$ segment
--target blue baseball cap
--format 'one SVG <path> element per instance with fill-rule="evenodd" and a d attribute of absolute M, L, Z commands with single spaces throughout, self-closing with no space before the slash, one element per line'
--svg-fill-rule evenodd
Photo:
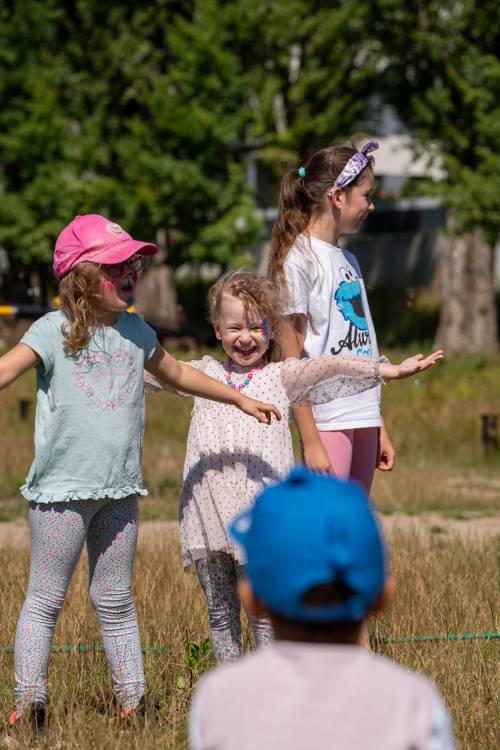
<path fill-rule="evenodd" d="M 293 620 L 315 622 L 342 622 L 362 620 L 381 594 L 386 577 L 386 558 L 384 545 L 378 522 L 365 493 L 356 483 L 318 475 L 303 467 L 296 467 L 284 481 L 266 488 L 258 495 L 252 508 L 238 516 L 230 525 L 230 533 L 245 550 L 247 559 L 246 573 L 255 594 L 271 611 Z M 304 596 L 314 587 L 339 582 L 348 593 L 340 603 L 315 605 L 304 603 Z"/>

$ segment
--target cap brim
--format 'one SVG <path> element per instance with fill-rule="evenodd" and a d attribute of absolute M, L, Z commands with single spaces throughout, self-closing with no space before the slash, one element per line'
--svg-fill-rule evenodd
<path fill-rule="evenodd" d="M 93 262 L 105 264 L 113 264 L 122 262 L 136 254 L 147 256 L 151 256 L 157 254 L 157 247 L 151 243 L 147 243 L 131 239 L 125 239 L 104 249 L 100 249 L 98 252 L 86 254 L 80 260 L 87 260 Z"/>

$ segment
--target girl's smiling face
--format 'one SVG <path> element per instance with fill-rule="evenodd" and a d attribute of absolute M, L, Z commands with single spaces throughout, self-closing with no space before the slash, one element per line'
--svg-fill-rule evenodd
<path fill-rule="evenodd" d="M 374 177 L 373 170 L 368 166 L 362 174 L 357 183 L 350 191 L 343 196 L 342 207 L 340 211 L 339 234 L 350 234 L 358 232 L 362 223 L 374 209 L 374 205 L 372 201 L 372 195 L 374 187 Z"/>
<path fill-rule="evenodd" d="M 224 350 L 230 359 L 237 365 L 250 368 L 261 364 L 269 345 L 270 334 L 268 321 L 260 315 L 259 311 L 254 308 L 246 310 L 242 300 L 225 293 L 220 302 L 218 314 L 218 321 L 215 327 L 216 337 L 220 340 Z"/>

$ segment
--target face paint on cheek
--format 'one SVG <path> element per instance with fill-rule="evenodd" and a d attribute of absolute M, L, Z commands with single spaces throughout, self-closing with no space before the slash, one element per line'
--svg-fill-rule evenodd
<path fill-rule="evenodd" d="M 266 347 L 266 349 L 269 344 L 270 334 L 270 328 L 268 318 L 263 318 L 262 325 L 251 329 L 251 335 L 257 335 L 263 338 L 264 343 Z"/>
<path fill-rule="evenodd" d="M 106 277 L 102 277 L 100 281 L 101 286 L 104 291 L 112 291 L 116 288 L 115 287 L 114 283 Z"/>
<path fill-rule="evenodd" d="M 270 326 L 269 322 L 267 318 L 263 319 L 262 327 L 263 335 L 266 346 L 270 345 L 269 344 L 270 338 Z"/>

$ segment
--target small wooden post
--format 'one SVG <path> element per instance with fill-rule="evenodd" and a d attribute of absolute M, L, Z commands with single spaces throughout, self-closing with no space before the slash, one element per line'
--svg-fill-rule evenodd
<path fill-rule="evenodd" d="M 25 421 L 28 419 L 31 402 L 31 399 L 19 399 L 18 402 L 20 420 Z"/>
<path fill-rule="evenodd" d="M 498 414 L 481 414 L 482 428 L 482 432 L 481 437 L 483 448 L 486 452 L 493 450 L 498 450 Z"/>

